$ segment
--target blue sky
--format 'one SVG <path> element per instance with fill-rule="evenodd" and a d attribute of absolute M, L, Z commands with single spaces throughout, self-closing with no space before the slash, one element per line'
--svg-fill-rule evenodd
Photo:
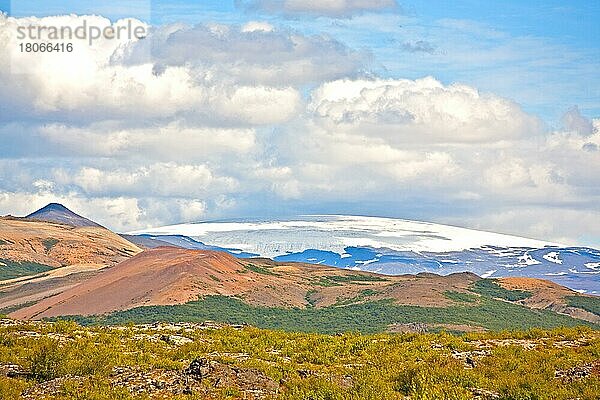
<path fill-rule="evenodd" d="M 398 2 L 387 0 L 327 2 L 290 0 L 188 1 L 0 1 L 0 8 L 13 18 L 0 18 L 0 28 L 10 36 L 17 26 L 31 23 L 30 16 L 44 17 L 43 24 L 77 24 L 84 20 L 104 26 L 123 18 L 135 18 L 152 26 L 148 41 L 107 41 L 88 47 L 76 42 L 76 53 L 63 55 L 15 54 L 16 42 L 1 43 L 0 99 L 0 213 L 25 213 L 47 201 L 63 201 L 116 229 L 127 230 L 200 219 L 319 213 L 341 213 L 415 218 L 558 241 L 600 246 L 600 179 L 595 172 L 600 168 L 600 3 L 587 1 L 496 1 L 490 2 L 464 1 Z"/>

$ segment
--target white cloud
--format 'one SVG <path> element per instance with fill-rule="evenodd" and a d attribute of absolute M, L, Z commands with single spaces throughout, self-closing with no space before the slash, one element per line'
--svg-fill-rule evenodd
<path fill-rule="evenodd" d="M 0 215 L 10 214 L 20 216 L 26 215 L 42 207 L 51 202 L 59 202 L 66 205 L 75 212 L 88 217 L 100 223 L 121 231 L 142 224 L 143 214 L 137 199 L 131 198 L 116 197 L 94 198 L 81 197 L 73 193 L 59 195 L 50 193 L 6 192 L 0 191 Z"/>
<path fill-rule="evenodd" d="M 98 197 L 82 196 L 75 193 L 57 194 L 34 192 L 10 192 L 0 191 L 0 215 L 9 214 L 19 216 L 23 216 L 52 202 L 60 202 L 78 214 L 83 215 L 117 232 L 123 232 L 155 226 L 162 224 L 166 221 L 196 221 L 205 217 L 208 210 L 206 202 L 199 200 L 171 197 L 167 198 L 151 198 L 141 199 L 130 197 Z"/>
<path fill-rule="evenodd" d="M 294 116 L 299 109 L 301 100 L 299 92 L 292 88 L 281 89 L 260 87 L 239 87 L 224 96 L 222 94 L 210 100 L 215 112 L 222 113 L 236 120 L 246 121 L 250 124 L 257 125 L 262 125 L 279 123 L 284 122 Z"/>
<path fill-rule="evenodd" d="M 486 184 L 491 188 L 497 191 L 505 190 L 508 188 L 515 187 L 520 188 L 534 185 L 530 170 L 528 166 L 524 164 L 523 160 L 513 158 L 509 158 L 501 161 L 502 162 L 492 164 L 488 169 L 483 172 L 483 177 Z"/>
<path fill-rule="evenodd" d="M 102 195 L 117 195 L 121 194 L 130 196 L 145 197 L 149 195 L 181 197 L 208 196 L 215 193 L 230 192 L 236 189 L 238 183 L 234 178 L 215 176 L 211 170 L 205 165 L 180 165 L 173 163 L 157 163 L 146 167 L 110 170 L 101 170 L 97 168 L 84 167 L 74 174 L 60 169 L 55 172 L 56 180 L 63 185 L 75 184 L 86 193 L 93 196 Z"/>
<path fill-rule="evenodd" d="M 154 158 L 164 160 L 192 160 L 217 158 L 227 154 L 238 156 L 252 151 L 257 146 L 255 129 L 238 129 L 202 127 L 189 126 L 179 122 L 175 121 L 163 126 L 132 128 L 123 127 L 110 123 L 102 123 L 94 124 L 84 127 L 74 127 L 63 124 L 50 124 L 43 126 L 38 129 L 40 139 L 48 142 L 48 146 L 53 146 L 76 156 L 109 156 L 124 157 L 142 153 L 147 158 Z"/>
<path fill-rule="evenodd" d="M 185 117 L 192 119 L 200 119 L 206 123 L 215 122 L 240 125 L 257 125 L 279 123 L 291 118 L 300 106 L 301 98 L 297 90 L 288 85 L 275 87 L 253 82 L 239 84 L 225 70 L 213 71 L 198 65 L 165 65 L 158 74 L 155 66 L 148 57 L 150 50 L 143 47 L 153 39 L 149 37 L 141 41 L 124 41 L 101 39 L 91 47 L 83 40 L 75 41 L 73 53 L 22 53 L 18 51 L 17 27 L 32 24 L 47 26 L 78 26 L 86 20 L 89 25 L 110 26 L 110 21 L 102 17 L 75 16 L 17 19 L 0 15 L 0 53 L 5 55 L 0 60 L 0 104 L 15 112 L 11 118 L 38 116 L 85 121 L 108 119 L 146 120 Z M 138 63 L 125 63 L 129 49 L 137 49 Z M 201 42 L 186 43 L 192 54 L 202 53 Z M 217 42 L 223 55 L 228 53 L 227 43 Z M 113 26 L 121 25 L 126 21 L 117 21 Z M 160 55 L 160 48 L 155 48 L 154 52 Z M 170 48 L 178 48 L 175 41 Z"/>
<path fill-rule="evenodd" d="M 597 223 L 600 218 L 600 213 L 597 209 L 585 210 L 563 207 L 526 206 L 512 205 L 508 207 L 497 207 L 491 212 L 459 219 L 446 219 L 446 222 L 465 225 L 475 228 L 500 232 L 513 233 L 517 232 L 526 237 L 541 238 L 568 245 L 585 244 L 592 237 L 600 238 L 600 227 Z"/>
<path fill-rule="evenodd" d="M 184 66 L 190 68 L 209 82 L 221 78 L 227 81 L 250 86 L 260 85 L 282 87 L 312 83 L 355 75 L 366 67 L 370 56 L 364 51 L 352 50 L 341 43 L 326 35 L 304 35 L 289 29 L 278 28 L 265 22 L 250 22 L 241 26 L 217 24 L 200 24 L 195 26 L 179 25 L 171 25 L 155 28 L 148 38 L 127 48 L 119 59 L 121 63 L 128 65 L 141 64 L 145 63 L 150 52 L 154 66 L 154 73 L 161 74 L 167 67 Z"/>
<path fill-rule="evenodd" d="M 244 25 L 208 24 L 196 26 L 171 25 L 154 29 L 148 38 L 139 42 L 98 42 L 94 47 L 82 46 L 74 59 L 40 55 L 24 74 L 12 74 L 9 66 L 25 65 L 25 59 L 0 58 L 0 212 L 25 214 L 54 200 L 115 229 L 128 230 L 204 218 L 281 213 L 291 214 L 307 208 L 317 212 L 325 204 L 332 213 L 337 205 L 350 204 L 345 212 L 359 209 L 366 214 L 373 203 L 380 214 L 402 215 L 405 207 L 442 210 L 434 217 L 450 219 L 465 208 L 482 219 L 466 218 L 470 225 L 553 240 L 569 237 L 575 240 L 580 236 L 569 217 L 587 218 L 581 229 L 597 236 L 598 230 L 586 221 L 595 218 L 600 194 L 600 120 L 589 120 L 575 108 L 566 112 L 561 130 L 551 133 L 513 101 L 463 84 L 445 84 L 431 77 L 414 80 L 359 77 L 368 57 L 326 36 L 308 36 L 264 22 L 255 21 Z M 28 21 L 1 16 L 0 21 L 0 54 L 15 44 L 12 29 Z M 38 20 L 34 23 L 79 23 L 83 17 L 68 16 Z M 100 25 L 112 23 L 101 17 L 89 17 Z M 326 7 L 322 4 L 304 2 L 304 6 Z M 546 210 L 553 218 L 542 218 Z"/>
<path fill-rule="evenodd" d="M 565 113 L 562 118 L 563 128 L 567 131 L 577 132 L 581 135 L 586 136 L 590 135 L 594 133 L 594 126 L 592 121 L 582 115 L 579 110 L 577 106 L 574 106 Z"/>
<path fill-rule="evenodd" d="M 186 221 L 196 221 L 205 216 L 206 212 L 206 206 L 205 202 L 196 200 L 179 200 L 178 203 L 180 210 L 180 214 L 182 218 Z"/>
<path fill-rule="evenodd" d="M 243 25 L 241 29 L 242 34 L 243 33 L 254 32 L 271 32 L 274 30 L 274 26 L 268 23 L 269 22 L 259 21 L 250 21 Z"/>
<path fill-rule="evenodd" d="M 341 80 L 325 83 L 313 91 L 305 120 L 292 125 L 278 138 L 277 146 L 282 150 L 282 159 L 288 167 L 285 176 L 278 180 L 294 186 L 294 197 L 310 196 L 334 200 L 343 192 L 346 199 L 362 199 L 374 196 L 382 200 L 391 200 L 406 192 L 405 188 L 410 187 L 412 192 L 426 195 L 434 193 L 442 194 L 444 198 L 465 198 L 464 193 L 469 193 L 469 199 L 479 199 L 484 194 L 497 194 L 508 187 L 536 186 L 530 175 L 539 176 L 540 167 L 528 166 L 520 160 L 522 153 L 514 148 L 543 138 L 540 122 L 520 109 L 518 105 L 492 94 L 481 94 L 476 89 L 462 85 L 444 85 L 431 77 L 417 80 Z M 278 188 L 285 187 L 280 182 Z"/>
<path fill-rule="evenodd" d="M 541 132 L 541 122 L 522 111 L 518 105 L 506 99 L 490 94 L 483 94 L 471 87 L 457 84 L 446 86 L 432 77 L 415 80 L 341 80 L 326 83 L 314 92 L 310 106 L 319 118 L 319 123 L 331 129 L 384 138 L 389 141 L 398 143 L 433 142 L 487 142 L 516 139 L 525 135 L 532 135 Z"/>

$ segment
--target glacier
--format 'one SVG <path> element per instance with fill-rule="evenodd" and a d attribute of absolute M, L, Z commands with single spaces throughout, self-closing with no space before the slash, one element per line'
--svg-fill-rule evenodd
<path fill-rule="evenodd" d="M 168 241 L 177 236 L 177 245 L 186 244 L 182 237 L 189 237 L 196 243 L 195 247 L 188 243 L 187 247 L 221 249 L 239 257 L 266 257 L 285 262 L 304 262 L 395 275 L 428 272 L 445 275 L 456 272 L 469 271 L 488 278 L 520 276 L 548 279 L 582 293 L 600 295 L 600 270 L 596 267 L 600 261 L 600 251 L 586 247 L 579 247 L 509 235 L 426 222 L 390 218 L 341 215 L 311 215 L 290 218 L 268 219 L 246 219 L 179 224 L 131 232 L 129 234 L 149 236 Z"/>

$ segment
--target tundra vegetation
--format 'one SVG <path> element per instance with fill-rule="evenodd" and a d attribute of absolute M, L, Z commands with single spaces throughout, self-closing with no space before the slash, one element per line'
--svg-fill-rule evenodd
<path fill-rule="evenodd" d="M 40 322 L 21 322 L 4 319 L 0 324 L 0 399 L 36 398 L 59 399 L 137 399 L 160 398 L 189 399 L 243 399 L 264 398 L 329 400 L 356 399 L 526 399 L 553 400 L 568 399 L 597 400 L 600 392 L 600 331 L 585 327 L 494 332 L 474 332 L 458 335 L 446 333 L 389 333 L 371 334 L 347 333 L 332 335 L 265 330 L 247 326 L 240 327 L 212 324 L 132 325 L 83 327 L 72 321 Z"/>
<path fill-rule="evenodd" d="M 52 267 L 34 262 L 26 261 L 16 261 L 5 259 L 0 259 L 0 280 L 6 280 L 23 277 L 29 276 L 49 271 L 53 269 Z"/>

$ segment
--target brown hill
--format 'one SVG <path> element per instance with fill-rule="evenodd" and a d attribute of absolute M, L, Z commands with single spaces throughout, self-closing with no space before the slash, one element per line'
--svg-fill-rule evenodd
<path fill-rule="evenodd" d="M 468 273 L 445 276 L 384 276 L 329 267 L 301 264 L 279 263 L 264 259 L 237 259 L 227 253 L 203 250 L 192 250 L 170 247 L 162 247 L 148 250 L 107 270 L 75 287 L 12 314 L 16 318 L 35 319 L 63 315 L 85 315 L 100 314 L 146 305 L 168 305 L 185 303 L 206 295 L 241 296 L 248 304 L 278 307 L 324 307 L 363 295 L 365 299 L 393 298 L 400 304 L 428 306 L 444 306 L 453 302 L 444 295 L 447 290 L 464 291 L 479 277 Z"/>
<path fill-rule="evenodd" d="M 525 277 L 507 277 L 498 279 L 499 284 L 503 287 L 510 290 L 520 290 L 532 293 L 531 297 L 521 301 L 522 304 L 530 308 L 551 310 L 555 312 L 569 315 L 575 318 L 586 320 L 591 322 L 600 323 L 600 316 L 579 308 L 569 306 L 566 300 L 567 297 L 577 295 L 572 290 L 550 281 Z M 594 296 L 578 295 L 580 296 L 594 298 Z"/>
<path fill-rule="evenodd" d="M 25 261 L 38 263 L 52 267 L 57 267 L 81 264 L 95 264 L 107 266 L 112 266 L 140 252 L 140 248 L 105 228 L 98 226 L 92 226 L 76 227 L 64 224 L 8 217 L 0 217 L 0 259 L 21 262 Z"/>
<path fill-rule="evenodd" d="M 113 266 L 124 260 L 141 252 L 140 248 L 105 228 L 74 213 L 63 207 L 49 206 L 32 214 L 35 219 L 8 217 L 0 217 L 0 309 L 10 309 L 16 306 L 37 301 L 43 298 L 56 294 L 73 287 L 96 274 L 104 268 Z M 44 218 L 60 218 L 65 216 L 66 222 L 41 221 Z"/>
<path fill-rule="evenodd" d="M 476 306 L 487 301 L 474 291 L 474 284 L 481 279 L 470 272 L 441 276 L 430 274 L 388 276 L 310 264 L 274 262 L 268 259 L 238 259 L 227 253 L 208 250 L 194 250 L 171 247 L 160 247 L 147 250 L 113 267 L 80 279 L 84 274 L 77 275 L 78 280 L 58 278 L 52 280 L 27 282 L 12 296 L 10 304 L 22 305 L 10 316 L 21 319 L 34 319 L 70 315 L 96 315 L 143 306 L 184 304 L 205 296 L 217 295 L 240 298 L 249 305 L 283 308 L 317 308 L 346 305 L 392 298 L 396 304 L 440 308 L 455 305 L 463 307 Z M 536 279 L 508 278 L 496 281 L 508 290 L 526 290 L 532 295 L 524 300 L 512 301 L 531 309 L 544 309 L 597 323 L 598 316 L 585 310 L 567 305 L 566 296 L 579 296 L 575 292 L 550 282 Z M 34 296 L 27 294 L 31 286 L 37 291 Z M 35 305 L 23 306 L 27 301 L 38 301 Z M 468 323 L 468 329 L 477 328 L 477 324 Z M 453 324 L 451 329 L 466 330 L 457 325 Z M 406 329 L 404 325 L 393 328 L 400 330 Z M 500 292 L 500 300 L 506 301 Z"/>

